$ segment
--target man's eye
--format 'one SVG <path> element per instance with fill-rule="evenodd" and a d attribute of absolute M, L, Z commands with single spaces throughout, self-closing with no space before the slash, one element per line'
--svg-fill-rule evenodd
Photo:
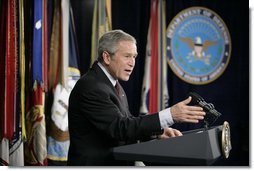
<path fill-rule="evenodd" d="M 136 59 L 137 55 L 126 55 L 123 57 L 128 58 L 132 58 Z"/>

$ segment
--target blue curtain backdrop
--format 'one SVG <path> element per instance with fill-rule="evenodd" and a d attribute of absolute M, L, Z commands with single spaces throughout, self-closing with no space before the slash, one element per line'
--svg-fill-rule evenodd
<path fill-rule="evenodd" d="M 208 8 L 217 13 L 223 20 L 227 26 L 231 36 L 232 46 L 231 57 L 228 66 L 222 75 L 214 81 L 205 85 L 193 85 L 185 82 L 180 79 L 168 67 L 168 88 L 170 97 L 169 102 L 170 106 L 184 99 L 190 91 L 198 92 L 207 102 L 213 103 L 215 107 L 222 115 L 216 122 L 215 125 L 221 125 L 225 121 L 230 122 L 231 132 L 232 150 L 229 159 L 226 160 L 222 159 L 215 163 L 215 165 L 222 165 L 231 166 L 229 165 L 245 166 L 249 165 L 249 117 L 250 112 L 249 107 L 249 19 L 249 8 L 248 4 L 238 0 L 229 1 L 213 0 L 166 0 L 166 6 L 167 26 L 177 13 L 186 8 L 194 6 L 200 6 Z M 112 19 L 113 29 L 121 29 L 131 34 L 137 39 L 138 47 L 138 57 L 136 62 L 136 66 L 133 73 L 128 82 L 121 82 L 128 96 L 130 109 L 133 114 L 137 116 L 139 112 L 140 103 L 141 89 L 144 71 L 144 66 L 146 42 L 150 12 L 150 0 L 112 0 Z M 88 70 L 90 63 L 91 35 L 93 7 L 93 0 L 71 0 L 73 8 L 79 47 L 80 61 L 80 70 L 83 75 Z M 183 131 L 200 127 L 200 124 L 176 124 L 175 127 Z"/>

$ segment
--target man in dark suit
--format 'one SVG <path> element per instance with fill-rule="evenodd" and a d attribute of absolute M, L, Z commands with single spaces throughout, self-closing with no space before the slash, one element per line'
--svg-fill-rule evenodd
<path fill-rule="evenodd" d="M 75 165 L 82 166 L 87 165 L 92 166 L 105 165 L 128 165 L 134 163 L 123 162 L 114 160 L 110 150 L 113 147 L 136 142 L 137 140 L 148 139 L 153 135 L 157 135 L 161 138 L 173 137 L 182 135 L 180 131 L 169 127 L 176 122 L 186 122 L 195 123 L 204 118 L 205 113 L 201 107 L 186 105 L 191 101 L 191 97 L 169 108 L 154 114 L 136 117 L 132 116 L 129 111 L 126 95 L 118 80 L 128 81 L 135 65 L 135 61 L 137 54 L 136 40 L 130 35 L 120 30 L 113 30 L 103 35 L 99 40 L 98 55 L 98 61 L 94 63 L 92 67 L 76 84 L 71 93 L 69 100 L 69 108 L 68 112 L 69 122 L 70 144 L 68 156 L 68 165 Z"/>

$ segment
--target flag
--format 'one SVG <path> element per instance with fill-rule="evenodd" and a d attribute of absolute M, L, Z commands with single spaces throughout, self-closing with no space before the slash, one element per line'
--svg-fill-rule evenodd
<path fill-rule="evenodd" d="M 30 100 L 30 105 L 32 106 L 26 115 L 27 140 L 25 146 L 25 161 L 26 165 L 34 165 L 38 166 L 47 165 L 47 161 L 46 159 L 47 155 L 46 146 L 46 134 L 45 125 L 44 104 L 44 93 L 42 87 L 36 84 L 35 82 L 33 91 L 32 92 Z"/>
<path fill-rule="evenodd" d="M 146 114 L 149 113 L 154 113 L 166 108 L 168 105 L 168 99 L 167 74 L 166 49 L 166 42 L 165 44 L 166 37 L 165 14 L 165 0 L 151 0 L 150 18 L 147 39 L 146 53 L 145 66 L 142 89 L 141 98 L 141 102 L 140 113 Z"/>
<path fill-rule="evenodd" d="M 68 93 L 66 89 L 68 85 L 68 69 L 69 61 L 68 63 L 69 53 L 69 17 L 70 13 L 69 12 L 70 4 L 68 0 L 64 1 L 61 1 L 59 14 L 61 15 L 59 17 L 61 25 L 59 29 L 59 36 L 61 41 L 58 47 L 59 48 L 56 53 L 58 53 L 58 77 L 54 78 L 55 83 L 52 90 L 53 94 L 53 103 L 51 109 L 51 119 L 49 125 L 49 134 L 47 138 L 48 142 L 48 147 L 47 145 L 48 153 L 48 159 L 50 159 L 50 165 L 55 165 L 54 162 L 66 162 L 67 158 L 69 143 L 68 123 L 67 112 L 68 98 Z M 65 163 L 60 165 L 66 165 Z"/>
<path fill-rule="evenodd" d="M 19 50 L 20 48 L 19 55 L 19 64 L 20 82 L 20 121 L 18 121 L 22 123 L 20 123 L 22 134 L 22 139 L 26 140 L 26 136 L 25 121 L 25 49 L 24 30 L 24 0 L 20 0 L 19 9 L 19 39 Z"/>
<path fill-rule="evenodd" d="M 21 129 L 20 129 L 15 133 L 17 134 L 12 140 L 9 145 L 9 165 L 12 166 L 24 166 L 24 144 L 23 142 Z M 21 128 L 20 126 L 19 128 Z"/>
<path fill-rule="evenodd" d="M 43 86 L 44 82 L 43 77 L 44 69 L 42 53 L 42 22 L 43 24 L 42 17 L 42 6 L 43 8 L 42 0 L 34 0 L 34 22 L 33 39 L 32 74 L 32 80 L 33 88 L 30 94 L 30 110 L 27 112 L 26 117 L 27 139 L 25 151 L 25 160 L 26 164 L 31 165 L 47 165 L 47 159 L 46 140 L 45 117 L 44 112 L 45 100 L 45 90 Z"/>
<path fill-rule="evenodd" d="M 1 34 L 0 39 L 0 80 L 5 80 L 5 61 L 6 35 L 6 7 L 7 1 L 0 1 L 0 30 Z M 1 81 L 0 84 L 0 140 L 2 140 L 4 132 L 3 133 L 4 127 L 4 115 L 5 91 L 5 81 Z"/>
<path fill-rule="evenodd" d="M 94 3 L 93 19 L 92 32 L 91 54 L 91 58 L 90 65 L 92 65 L 96 59 L 97 58 L 97 54 L 98 42 L 99 38 L 106 32 L 112 29 L 112 17 L 111 10 L 111 0 L 95 0 Z"/>
<path fill-rule="evenodd" d="M 62 63 L 60 63 L 61 69 L 59 73 L 61 76 L 55 79 L 57 83 L 53 89 L 53 102 L 51 112 L 51 118 L 49 131 L 48 142 L 48 159 L 50 159 L 50 164 L 53 165 L 67 165 L 67 159 L 69 146 L 70 140 L 69 142 L 68 119 L 68 102 L 70 93 L 76 82 L 80 77 L 80 73 L 78 67 L 78 51 L 77 46 L 76 35 L 74 25 L 74 20 L 71 6 L 68 0 L 66 1 L 62 1 L 62 35 L 62 43 L 59 47 L 63 50 L 60 56 Z"/>
<path fill-rule="evenodd" d="M 0 157 L 1 165 L 20 166 L 24 166 L 23 149 L 23 141 L 21 137 L 21 113 L 20 109 L 21 101 L 20 102 L 21 94 L 21 90 L 20 86 L 21 78 L 19 67 L 20 61 L 19 56 L 20 58 L 21 47 L 17 45 L 20 43 L 21 38 L 21 34 L 17 34 L 22 32 L 21 27 L 19 28 L 18 23 L 22 23 L 18 19 L 21 15 L 21 9 L 17 7 L 21 7 L 23 3 L 16 0 L 12 0 L 5 2 L 1 3 L 1 9 L 8 8 L 2 11 L 1 16 L 2 22 L 6 21 L 6 27 L 4 28 L 1 22 L 1 27 L 2 39 L 7 39 L 0 41 L 4 43 L 0 50 L 3 57 L 1 61 L 1 66 L 5 69 L 4 73 L 1 69 L 1 79 L 5 81 L 1 84 L 1 91 L 3 91 L 1 98 L 2 99 L 1 108 L 1 122 L 2 130 L 1 134 L 0 153 Z M 5 67 L 2 66 L 5 62 Z M 7 34 L 4 34 L 6 30 Z"/>
<path fill-rule="evenodd" d="M 2 140 L 1 138 L 0 147 L 0 165 L 4 166 L 8 166 L 9 164 L 9 140 L 7 138 L 3 138 Z"/>
<path fill-rule="evenodd" d="M 52 27 L 50 43 L 50 50 L 49 59 L 48 64 L 49 62 L 49 66 L 48 71 L 49 69 L 48 76 L 48 89 L 49 91 L 53 89 L 56 85 L 57 84 L 59 79 L 60 65 L 60 59 L 61 61 L 60 55 L 61 37 L 61 28 L 60 30 L 61 22 L 61 5 L 59 0 L 54 0 L 54 2 L 53 7 L 54 7 L 53 11 L 53 16 Z"/>
<path fill-rule="evenodd" d="M 49 5 L 48 0 L 43 0 L 42 9 L 43 10 L 42 13 L 43 17 L 42 15 L 43 20 L 42 23 L 43 24 L 42 31 L 42 64 L 43 68 L 42 73 L 42 78 L 44 81 L 42 86 L 43 86 L 45 92 L 48 92 L 48 72 L 49 50 L 48 46 L 49 42 L 48 40 L 49 36 L 48 21 L 48 7 Z"/>
<path fill-rule="evenodd" d="M 15 83 L 16 81 L 16 88 L 15 86 L 16 94 L 16 100 L 14 108 L 15 108 L 15 130 L 12 138 L 9 142 L 9 165 L 12 166 L 24 166 L 24 154 L 23 141 L 22 136 L 25 140 L 25 126 L 22 130 L 22 127 L 25 123 L 24 119 L 25 115 L 24 111 L 25 109 L 24 105 L 25 103 L 24 95 L 25 91 L 25 84 L 24 86 L 25 78 L 25 56 L 24 29 L 24 0 L 20 0 L 19 3 L 16 0 L 16 20 L 17 22 L 19 18 L 19 25 L 16 26 L 18 33 L 16 41 L 17 43 L 17 54 L 16 61 L 17 68 L 15 76 L 16 78 Z M 23 137 L 22 135 L 23 132 Z"/>
<path fill-rule="evenodd" d="M 17 23 L 16 12 L 17 4 L 15 0 L 11 0 L 7 2 L 7 10 L 6 31 L 7 31 L 6 38 L 6 43 L 5 64 L 5 87 L 4 114 L 4 122 L 3 137 L 4 137 L 10 140 L 12 139 L 15 129 L 15 118 L 16 110 L 15 112 L 16 102 L 16 92 L 17 74 L 16 76 L 17 70 L 18 51 L 17 42 Z"/>

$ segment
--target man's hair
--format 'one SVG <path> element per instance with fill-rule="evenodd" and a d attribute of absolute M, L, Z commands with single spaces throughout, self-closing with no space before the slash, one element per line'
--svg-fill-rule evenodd
<path fill-rule="evenodd" d="M 115 53 L 118 49 L 118 45 L 120 41 L 131 41 L 135 43 L 136 45 L 136 39 L 134 37 L 127 33 L 121 30 L 112 30 L 107 32 L 99 39 L 98 52 L 98 61 L 102 62 L 103 60 L 102 55 L 104 51 L 107 51 L 110 55 L 114 55 Z"/>

